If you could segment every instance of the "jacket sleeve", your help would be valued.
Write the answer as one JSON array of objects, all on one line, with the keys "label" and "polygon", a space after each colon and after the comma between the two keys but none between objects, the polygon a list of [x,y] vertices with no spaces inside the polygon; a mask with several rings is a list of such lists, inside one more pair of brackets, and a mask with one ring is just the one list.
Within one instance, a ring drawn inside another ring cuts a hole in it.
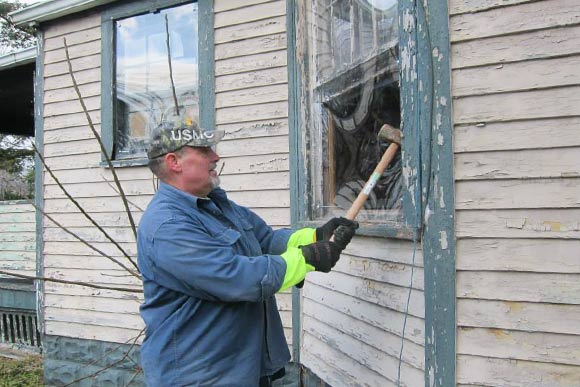
[{"label": "jacket sleeve", "polygon": [[151,264],[155,281],[162,286],[200,298],[230,302],[247,301],[256,302],[268,298],[277,292],[282,285],[286,270],[286,264],[282,257],[275,255],[264,255],[250,257],[236,254],[233,247],[240,237],[239,233],[232,229],[227,229],[218,235],[210,235],[201,224],[196,224],[192,218],[179,217],[170,219],[159,226],[153,236],[150,250],[146,254]]}]

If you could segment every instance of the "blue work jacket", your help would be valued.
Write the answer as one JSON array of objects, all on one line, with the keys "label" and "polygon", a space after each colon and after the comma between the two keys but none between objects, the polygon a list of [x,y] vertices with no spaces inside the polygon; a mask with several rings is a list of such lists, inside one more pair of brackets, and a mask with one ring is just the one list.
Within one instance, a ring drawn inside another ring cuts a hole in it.
[{"label": "blue work jacket", "polygon": [[286,263],[280,255],[285,251],[291,231],[287,229],[274,231],[258,216],[246,208],[229,201],[224,190],[214,189],[206,199],[193,196],[161,182],[160,187],[141,219],[138,230],[138,264],[142,273],[145,298],[140,310],[146,325],[146,335],[141,350],[141,359],[147,385],[152,387],[203,386],[258,387],[260,377],[273,374],[287,363],[290,357],[274,295],[282,285],[286,270]]}]

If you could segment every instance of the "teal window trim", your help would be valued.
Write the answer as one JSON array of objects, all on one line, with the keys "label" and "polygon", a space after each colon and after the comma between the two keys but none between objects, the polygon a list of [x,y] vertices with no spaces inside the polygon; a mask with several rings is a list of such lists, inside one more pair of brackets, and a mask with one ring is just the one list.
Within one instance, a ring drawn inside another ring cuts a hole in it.
[{"label": "teal window trim", "polygon": [[[44,33],[40,29],[36,35],[37,45],[37,52],[35,70],[34,106],[35,146],[40,154],[44,154],[44,122],[43,118],[44,72]],[[44,276],[44,242],[43,237],[44,217],[41,211],[44,209],[43,186],[43,179],[44,167],[39,156],[35,153],[34,161],[35,165],[35,174],[34,179],[35,189],[34,202],[36,206],[35,216],[36,250],[36,274],[39,278]],[[44,334],[44,307],[43,303],[44,297],[44,281],[39,280],[35,280],[36,312],[39,324],[40,331]]]},{"label": "teal window trim", "polygon": [[[104,9],[101,15],[101,39],[102,43],[101,58],[101,135],[107,154],[111,159],[114,167],[130,167],[147,165],[148,160],[144,158],[117,160],[113,160],[114,137],[114,80],[115,62],[114,49],[115,45],[114,36],[114,22],[119,19],[155,11],[166,8],[196,2],[189,0],[147,0],[143,1],[133,0]],[[197,0],[199,17],[198,24],[199,41],[198,46],[199,57],[198,61],[199,75],[200,107],[200,126],[204,128],[213,128],[215,124],[215,83],[214,60],[214,41],[213,0]],[[105,155],[102,155],[101,167],[107,167]]]}]

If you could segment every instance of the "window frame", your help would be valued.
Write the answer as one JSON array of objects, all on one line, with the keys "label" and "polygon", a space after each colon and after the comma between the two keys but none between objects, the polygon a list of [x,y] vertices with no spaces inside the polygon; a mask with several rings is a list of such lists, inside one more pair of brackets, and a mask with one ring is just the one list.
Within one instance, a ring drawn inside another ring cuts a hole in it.
[{"label": "window frame", "polygon": [[[302,37],[298,34],[300,20],[298,8],[303,6],[305,0],[294,0],[289,8],[295,22],[289,26],[288,53],[289,81],[289,109],[291,184],[291,217],[293,227],[317,227],[324,223],[324,219],[310,219],[310,213],[315,200],[312,193],[312,177],[310,150],[306,147],[311,143],[307,130],[301,130],[310,126],[302,122],[302,102],[307,92],[302,82],[301,62],[308,66],[309,60],[306,55],[300,56],[298,45],[303,44],[297,41]],[[420,239],[421,190],[420,157],[421,142],[425,139],[418,138],[416,109],[412,101],[417,101],[418,90],[415,74],[405,73],[401,63],[400,76],[401,129],[406,131],[401,146],[403,171],[402,216],[404,221],[396,225],[383,223],[362,223],[356,234],[360,235],[410,240]],[[409,47],[417,47],[416,35],[406,29],[401,16],[407,9],[404,1],[398,0],[399,21],[398,26],[400,51]],[[411,54],[416,62],[416,51]]]},{"label": "window frame", "polygon": [[101,17],[101,136],[107,155],[102,154],[101,167],[107,167],[106,156],[110,158],[115,167],[144,166],[149,162],[146,157],[131,159],[125,159],[115,160],[113,152],[115,137],[115,113],[114,109],[115,75],[116,60],[115,55],[115,21],[121,19],[190,3],[198,3],[198,69],[199,107],[200,127],[213,128],[215,124],[215,104],[214,39],[213,0],[147,0],[143,1],[133,0],[103,10]]}]

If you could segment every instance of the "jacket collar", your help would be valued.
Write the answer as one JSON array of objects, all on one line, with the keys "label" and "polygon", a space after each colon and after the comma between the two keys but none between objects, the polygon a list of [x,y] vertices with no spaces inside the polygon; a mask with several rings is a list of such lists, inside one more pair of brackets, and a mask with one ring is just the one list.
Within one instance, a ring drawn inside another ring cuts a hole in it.
[{"label": "jacket collar", "polygon": [[[203,200],[207,200],[180,190],[164,182],[160,181],[159,184],[158,194],[163,195],[169,197],[174,200],[180,201],[186,204],[195,208],[195,209],[199,209],[198,201]],[[225,191],[220,188],[216,188],[212,190],[208,196],[211,199],[215,201],[223,201],[227,200],[227,196]]]}]

